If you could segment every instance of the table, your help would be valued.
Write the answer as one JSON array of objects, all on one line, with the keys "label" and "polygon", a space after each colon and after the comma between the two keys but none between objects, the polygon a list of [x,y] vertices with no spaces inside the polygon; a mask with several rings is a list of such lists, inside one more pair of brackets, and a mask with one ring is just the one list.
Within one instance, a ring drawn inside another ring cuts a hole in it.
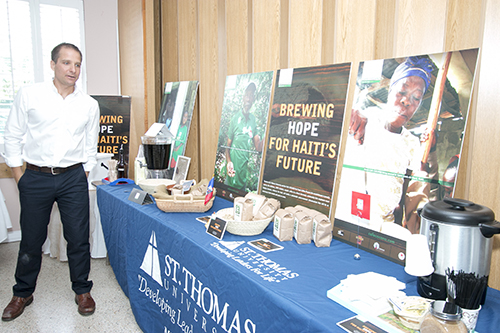
[{"label": "table", "polygon": [[[272,234],[271,224],[262,235],[245,237],[226,233],[221,241],[206,233],[204,225],[195,219],[233,204],[221,198],[216,198],[212,209],[206,213],[164,213],[153,204],[141,205],[127,199],[136,185],[102,185],[97,187],[97,198],[109,259],[119,284],[130,300],[131,308],[140,327],[147,332],[343,332],[335,323],[351,317],[355,314],[327,297],[325,293],[350,274],[359,274],[371,271],[392,276],[405,283],[407,295],[416,295],[416,278],[405,273],[402,266],[336,240],[327,248],[318,248],[313,244],[298,245],[295,241],[279,242]],[[490,288],[477,325],[478,332],[492,332],[491,327],[500,327],[500,317],[497,312],[500,307],[500,292]],[[248,241],[264,238],[284,246],[282,250],[265,253],[249,245]],[[354,254],[360,254],[361,260],[354,260]]]}]

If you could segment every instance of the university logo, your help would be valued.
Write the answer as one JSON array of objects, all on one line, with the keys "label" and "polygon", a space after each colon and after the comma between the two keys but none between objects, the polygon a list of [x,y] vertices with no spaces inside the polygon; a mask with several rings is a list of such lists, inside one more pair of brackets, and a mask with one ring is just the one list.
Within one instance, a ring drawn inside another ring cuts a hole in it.
[{"label": "university logo", "polygon": [[245,243],[244,241],[219,241],[220,244],[231,250],[234,250],[241,245]]},{"label": "university logo", "polygon": [[142,270],[150,276],[162,286],[163,286],[161,278],[161,272],[157,247],[156,240],[156,236],[154,230],[152,232],[146,252],[142,263],[140,267]]}]

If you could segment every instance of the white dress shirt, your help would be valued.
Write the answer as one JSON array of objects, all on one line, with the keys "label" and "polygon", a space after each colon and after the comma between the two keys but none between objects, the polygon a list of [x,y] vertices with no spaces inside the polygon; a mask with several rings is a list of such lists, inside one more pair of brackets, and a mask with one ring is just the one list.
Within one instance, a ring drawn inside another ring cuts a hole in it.
[{"label": "white dress shirt", "polygon": [[66,167],[83,162],[85,171],[90,171],[97,163],[96,159],[99,128],[99,107],[98,102],[75,86],[75,91],[71,94],[64,98],[59,94],[52,81],[43,83],[38,83],[21,88],[16,96],[5,127],[5,159],[8,166],[12,167],[23,166],[23,161],[42,167]]}]

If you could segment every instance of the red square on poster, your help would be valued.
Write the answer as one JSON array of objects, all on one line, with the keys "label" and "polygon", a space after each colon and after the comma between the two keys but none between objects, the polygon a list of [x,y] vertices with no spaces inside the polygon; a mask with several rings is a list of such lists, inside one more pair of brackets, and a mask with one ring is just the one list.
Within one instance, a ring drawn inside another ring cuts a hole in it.
[{"label": "red square on poster", "polygon": [[353,191],[352,193],[351,210],[351,214],[361,218],[369,220],[370,218],[370,195]]}]

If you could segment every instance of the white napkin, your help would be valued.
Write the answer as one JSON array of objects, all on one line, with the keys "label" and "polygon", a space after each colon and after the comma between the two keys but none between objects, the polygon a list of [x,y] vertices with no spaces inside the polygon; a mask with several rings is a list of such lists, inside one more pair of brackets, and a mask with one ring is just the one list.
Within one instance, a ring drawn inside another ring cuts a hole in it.
[{"label": "white napkin", "polygon": [[405,283],[398,281],[395,277],[387,276],[373,272],[368,272],[357,275],[348,275],[346,279],[341,280],[341,289],[343,298],[351,302],[360,302],[365,303],[364,307],[372,308],[376,312],[383,311],[388,307],[390,310],[390,305],[387,300],[389,297],[394,298],[403,297],[407,295],[401,291],[406,288]]}]

